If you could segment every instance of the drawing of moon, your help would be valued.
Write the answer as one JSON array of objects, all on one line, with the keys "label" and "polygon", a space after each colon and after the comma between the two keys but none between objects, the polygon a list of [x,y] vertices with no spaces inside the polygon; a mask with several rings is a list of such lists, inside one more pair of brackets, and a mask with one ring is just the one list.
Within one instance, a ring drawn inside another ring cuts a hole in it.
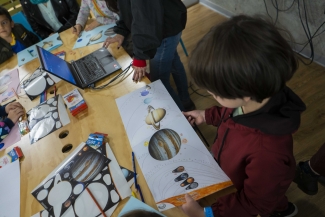
[{"label": "drawing of moon", "polygon": [[173,180],[176,182],[187,179],[188,178],[188,174],[186,173],[184,173],[180,175]]},{"label": "drawing of moon", "polygon": [[160,123],[159,123],[164,117],[166,113],[166,110],[162,108],[155,109],[151,106],[149,105],[147,109],[148,109],[148,114],[145,120],[145,121],[148,125],[152,125],[156,130],[159,130],[160,128]]},{"label": "drawing of moon", "polygon": [[153,98],[146,98],[144,101],[145,104],[147,104],[151,103],[152,99]]},{"label": "drawing of moon", "polygon": [[176,156],[180,149],[181,144],[181,140],[178,134],[174,131],[170,129],[162,129],[153,134],[154,135],[150,138],[149,145],[149,154],[155,159],[165,161],[163,160],[168,160]]},{"label": "drawing of moon", "polygon": [[98,175],[98,174],[105,166],[105,158],[103,158],[101,154],[97,152],[92,152],[80,156],[79,160],[75,163],[71,169],[71,172],[72,176],[76,181],[81,182],[86,182],[91,180]]},{"label": "drawing of moon", "polygon": [[171,172],[174,173],[183,172],[185,168],[183,167],[185,166],[180,166],[178,167]]},{"label": "drawing of moon", "polygon": [[196,182],[191,183],[187,188],[186,186],[186,190],[188,190],[193,189],[198,187],[198,183]]}]

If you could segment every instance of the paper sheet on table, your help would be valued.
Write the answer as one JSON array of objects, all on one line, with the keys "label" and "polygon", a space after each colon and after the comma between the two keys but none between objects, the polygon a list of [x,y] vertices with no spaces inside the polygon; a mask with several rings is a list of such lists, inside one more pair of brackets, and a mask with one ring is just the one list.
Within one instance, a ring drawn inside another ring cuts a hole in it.
[{"label": "paper sheet on table", "polygon": [[21,140],[21,135],[19,130],[18,123],[16,123],[12,129],[11,129],[9,134],[3,139],[1,143],[4,143],[4,145],[1,149],[0,147],[0,151],[4,150],[8,147],[16,143]]},{"label": "paper sheet on table", "polygon": [[100,43],[105,41],[107,37],[111,37],[115,35],[113,28],[116,25],[114,24],[109,24],[107,25],[103,25],[95,28],[95,29],[88,31],[83,31],[80,36],[77,40],[73,48],[74,49],[80,48],[83,47],[94,44]]},{"label": "paper sheet on table", "polygon": [[19,72],[17,68],[7,73],[0,77],[0,102],[2,102],[11,98],[15,96],[15,94],[12,89],[14,89],[18,95],[21,92],[19,82],[20,84],[19,76]]},{"label": "paper sheet on table", "polygon": [[185,203],[184,195],[188,193],[197,200],[232,185],[232,183],[227,175],[223,172],[186,119],[160,80],[158,80],[141,88],[119,98],[116,101],[130,144],[135,154],[138,163],[159,210],[162,211],[181,205]]},{"label": "paper sheet on table", "polygon": [[37,51],[36,49],[36,45],[40,46],[49,51],[51,51],[63,45],[63,43],[58,33],[56,33],[48,37],[40,42],[25,49],[17,53],[18,63],[19,66],[21,66],[29,62],[38,57]]},{"label": "paper sheet on table", "polygon": [[19,160],[18,160],[14,162],[7,165],[7,166],[0,169],[0,216],[3,217],[3,216],[8,217],[15,217],[20,216],[20,169]]},{"label": "paper sheet on table", "polygon": [[144,210],[157,213],[158,214],[164,217],[166,217],[166,216],[154,209],[148,205],[133,197],[130,197],[129,201],[126,204],[122,210],[119,214],[118,217],[120,217],[129,212],[135,210]]}]

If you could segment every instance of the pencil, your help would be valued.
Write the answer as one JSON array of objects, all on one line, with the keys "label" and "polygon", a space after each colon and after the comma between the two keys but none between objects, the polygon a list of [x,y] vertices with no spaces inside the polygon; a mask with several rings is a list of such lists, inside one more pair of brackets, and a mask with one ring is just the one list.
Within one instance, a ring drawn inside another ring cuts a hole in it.
[{"label": "pencil", "polygon": [[96,205],[99,209],[101,213],[104,217],[107,217],[105,213],[100,206],[95,198],[91,192],[87,187],[86,189],[87,191],[95,203]]},{"label": "pencil", "polygon": [[14,89],[13,87],[12,90],[13,92],[17,98],[18,100],[19,98],[19,97],[15,90]]}]

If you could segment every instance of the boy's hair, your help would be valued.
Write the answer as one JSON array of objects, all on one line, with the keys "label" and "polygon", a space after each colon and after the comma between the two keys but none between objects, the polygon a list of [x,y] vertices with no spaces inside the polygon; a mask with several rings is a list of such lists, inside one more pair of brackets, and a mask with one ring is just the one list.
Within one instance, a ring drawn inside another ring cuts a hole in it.
[{"label": "boy's hair", "polygon": [[237,98],[250,97],[255,101],[260,102],[264,99],[272,96],[284,88],[286,82],[291,79],[298,67],[298,63],[295,54],[287,42],[280,34],[273,24],[260,18],[242,15],[233,17],[227,21],[211,29],[200,41],[190,57],[189,64],[190,73],[193,79],[198,86],[207,90],[222,98],[233,99]]},{"label": "boy's hair", "polygon": [[125,214],[122,216],[120,217],[161,217],[161,215],[157,214],[157,213],[144,210],[140,210],[140,209],[138,210],[134,210]]},{"label": "boy's hair", "polygon": [[0,6],[0,15],[4,15],[9,19],[10,23],[12,20],[11,16],[7,9],[3,8],[5,7]]}]

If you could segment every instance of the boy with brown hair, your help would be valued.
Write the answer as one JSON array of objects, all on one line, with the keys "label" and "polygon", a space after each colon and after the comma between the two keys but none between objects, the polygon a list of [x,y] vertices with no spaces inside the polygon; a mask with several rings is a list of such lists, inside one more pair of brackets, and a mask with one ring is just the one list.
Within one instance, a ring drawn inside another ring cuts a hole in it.
[{"label": "boy with brown hair", "polygon": [[292,135],[299,128],[301,112],[305,110],[305,105],[301,100],[291,89],[286,86],[286,82],[290,80],[297,69],[297,59],[290,46],[277,30],[274,25],[262,19],[242,15],[234,17],[212,29],[198,44],[191,56],[189,67],[192,78],[198,86],[207,90],[222,107],[217,106],[204,110],[196,110],[184,113],[191,124],[197,124],[206,123],[217,127],[217,137],[211,150],[217,162],[232,181],[237,190],[236,192],[219,198],[211,207],[202,207],[187,194],[185,199],[188,202],[181,207],[189,217],[202,217],[206,216],[223,217],[240,217],[263,216],[291,217],[297,215],[297,207],[289,202],[285,194],[295,175],[295,160],[293,154],[293,142]]},{"label": "boy with brown hair", "polygon": [[36,43],[40,41],[37,36],[27,30],[20,24],[15,24],[12,19],[8,11],[4,8],[0,6],[0,64],[4,62],[15,54]]}]

